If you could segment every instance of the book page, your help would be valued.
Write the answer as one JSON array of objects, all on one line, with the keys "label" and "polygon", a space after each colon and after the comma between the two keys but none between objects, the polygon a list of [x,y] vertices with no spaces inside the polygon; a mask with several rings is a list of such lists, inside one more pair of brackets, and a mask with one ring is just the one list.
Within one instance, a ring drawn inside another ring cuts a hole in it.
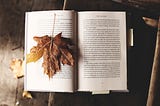
[{"label": "book page", "polygon": [[79,58],[78,81],[79,86],[78,84],[79,91],[96,91],[117,90],[126,90],[127,88],[127,71],[126,66],[127,68],[126,59],[126,19],[125,12],[98,12],[94,11],[96,12],[79,12],[78,15],[78,32],[79,44],[78,42],[80,52],[78,53],[80,54]]},{"label": "book page", "polygon": [[[37,44],[33,39],[34,36],[42,36],[47,35],[52,36],[52,34],[53,32],[55,36],[56,35],[61,32],[62,32],[62,37],[70,38],[74,40],[75,38],[75,34],[74,30],[75,26],[75,15],[74,11],[62,11],[59,10],[55,11],[46,11],[28,12],[26,13],[25,34],[25,57],[26,55],[26,54],[30,53],[30,49]],[[44,70],[42,66],[43,60],[43,58],[42,58],[38,60],[38,61],[26,64],[25,67],[25,90],[30,91],[43,91],[66,92],[73,92],[74,90],[74,76],[75,72],[74,67],[67,65],[62,65],[61,63],[61,71],[56,73],[53,77],[49,79],[48,75],[44,74]]]}]

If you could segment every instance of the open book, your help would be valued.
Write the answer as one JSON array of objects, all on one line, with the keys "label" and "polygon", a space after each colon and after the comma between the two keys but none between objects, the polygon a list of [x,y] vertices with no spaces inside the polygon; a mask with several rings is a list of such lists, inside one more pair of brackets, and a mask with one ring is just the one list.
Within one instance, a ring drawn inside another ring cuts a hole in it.
[{"label": "open book", "polygon": [[71,38],[76,46],[77,44],[78,48],[74,50],[77,55],[76,63],[74,67],[66,65],[62,65],[61,71],[56,73],[53,77],[49,79],[47,75],[43,71],[42,65],[43,57],[36,62],[29,63],[25,65],[25,77],[24,82],[25,90],[29,91],[60,92],[91,91],[89,92],[96,91],[121,90],[127,90],[127,79],[126,44],[126,16],[125,12],[118,12],[96,11],[90,11],[82,12],[68,11],[54,10],[52,11],[43,11],[27,12],[25,22],[25,55],[29,53],[31,48],[37,43],[33,39],[34,36],[42,36],[47,35],[51,36],[53,31],[53,25],[55,19],[54,31],[54,35],[55,35],[61,32],[63,37]]}]

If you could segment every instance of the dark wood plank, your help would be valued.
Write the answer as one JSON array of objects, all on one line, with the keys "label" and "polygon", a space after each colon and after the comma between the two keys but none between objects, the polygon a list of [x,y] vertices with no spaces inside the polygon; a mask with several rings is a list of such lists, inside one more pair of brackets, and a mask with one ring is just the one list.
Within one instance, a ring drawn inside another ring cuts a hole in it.
[{"label": "dark wood plank", "polygon": [[12,73],[9,69],[9,64],[11,59],[14,58],[21,58],[23,54],[23,50],[22,49],[18,49],[13,51],[12,48],[17,47],[15,46],[21,45],[18,43],[21,43],[23,41],[22,37],[20,37],[17,33],[17,36],[16,37],[12,36],[14,35],[16,31],[15,28],[17,23],[17,19],[13,18],[14,16],[8,14],[2,7],[2,5],[0,5],[0,43],[1,41],[0,50],[0,85],[0,105],[13,106],[15,105],[16,97],[17,79],[14,78]]},{"label": "dark wood plank", "polygon": [[[9,63],[12,58],[23,58],[24,36],[24,13],[25,11],[29,11],[35,6],[39,9],[42,9],[43,7],[38,6],[37,3],[34,5],[33,2],[37,2],[35,1],[33,0],[29,1],[23,0],[21,1],[17,0],[15,1],[3,0],[1,1],[0,2],[0,43],[1,41],[0,50],[0,74],[1,72],[0,79],[0,105],[15,106],[16,104],[19,106],[44,106],[48,105],[48,93],[35,93],[37,92],[32,93],[33,97],[33,99],[29,100],[22,97],[23,87],[24,86],[23,79],[18,79],[18,80],[14,78],[12,73],[9,69]],[[42,2],[44,0],[41,0],[42,6],[43,4],[44,6],[44,2]],[[20,47],[20,48],[13,50],[11,50],[18,47]],[[53,2],[55,1],[51,1],[49,2]]]},{"label": "dark wood plank", "polygon": [[[160,30],[158,30],[157,33],[156,45],[155,50],[153,65],[152,70],[150,84],[148,96],[147,105],[145,106],[159,106],[160,104],[159,100],[160,96],[160,84],[159,86],[160,80],[160,60],[159,62],[160,54]],[[160,18],[159,16],[158,25],[158,29],[160,29]]]}]

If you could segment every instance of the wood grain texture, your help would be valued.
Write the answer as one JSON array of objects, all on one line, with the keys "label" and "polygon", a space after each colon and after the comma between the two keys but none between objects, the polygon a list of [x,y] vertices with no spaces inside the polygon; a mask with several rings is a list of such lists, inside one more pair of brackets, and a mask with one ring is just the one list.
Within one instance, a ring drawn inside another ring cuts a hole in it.
[{"label": "wood grain texture", "polygon": [[154,58],[152,70],[150,84],[148,96],[147,105],[145,106],[159,106],[160,104],[160,102],[156,101],[160,98],[160,18],[159,16],[158,27],[158,31],[157,33],[156,44]]},{"label": "wood grain texture", "polygon": [[22,49],[18,49],[14,51],[12,51],[12,48],[16,47],[18,45],[23,42],[23,37],[21,37],[18,33],[16,38],[12,35],[16,34],[16,29],[17,19],[15,19],[15,15],[10,16],[10,14],[8,14],[3,8],[1,4],[0,9],[0,43],[1,41],[0,50],[0,74],[1,72],[0,81],[0,105],[4,105],[6,104],[8,106],[14,106],[16,99],[16,90],[18,81],[14,78],[12,73],[9,69],[9,63],[12,58],[15,58],[22,57],[23,53],[23,51]]},{"label": "wood grain texture", "polygon": [[[24,44],[24,17],[25,11],[38,10],[42,10],[43,8],[48,9],[55,9],[54,2],[58,2],[54,0],[47,1],[41,0],[27,0],[29,1],[23,0],[17,0],[13,1],[7,0],[1,0],[0,3],[0,43],[1,41],[0,50],[0,74],[1,72],[0,81],[0,106],[2,105],[11,106],[15,106],[16,104],[19,106],[47,106],[48,102],[48,93],[32,93],[33,97],[33,99],[29,100],[22,97],[23,87],[24,86],[23,79],[18,79],[18,80],[14,78],[12,73],[9,69],[9,63],[12,58],[23,58],[23,54],[24,48],[23,50]],[[12,49],[19,47],[21,48],[19,48],[14,50]],[[48,4],[53,4],[51,5],[46,5]]]},{"label": "wood grain texture", "polygon": [[[24,19],[26,11],[41,10],[62,9],[63,5],[63,0],[0,0],[0,43],[1,41],[0,48],[0,106],[17,106],[34,106],[92,106],[99,106],[97,105],[104,106],[144,106],[146,103],[148,89],[152,63],[154,50],[155,39],[156,31],[158,30],[149,27],[145,25],[141,19],[144,13],[133,9],[123,5],[115,3],[110,0],[92,0],[88,1],[84,0],[67,0],[66,9],[79,10],[125,10],[128,12],[133,13],[131,16],[132,24],[135,32],[135,47],[128,51],[128,86],[131,93],[113,93],[109,95],[92,95],[89,93],[75,93],[71,94],[67,93],[51,93],[31,92],[33,99],[26,99],[22,97],[23,87],[23,78],[18,80],[14,78],[12,73],[9,69],[9,61],[13,58],[23,58],[24,36]],[[18,47],[20,48],[13,50],[11,50]],[[143,39],[145,34],[145,40]]]}]

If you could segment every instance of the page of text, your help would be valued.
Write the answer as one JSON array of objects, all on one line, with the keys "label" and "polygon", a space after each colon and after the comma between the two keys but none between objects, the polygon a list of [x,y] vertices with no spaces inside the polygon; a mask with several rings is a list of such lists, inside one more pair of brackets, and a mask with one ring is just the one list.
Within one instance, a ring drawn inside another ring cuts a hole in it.
[{"label": "page of text", "polygon": [[80,91],[90,91],[111,90],[126,90],[127,88],[126,59],[126,19],[125,12],[79,12],[78,15],[78,33],[80,54],[79,59],[79,68],[78,73],[79,77],[78,80],[79,84],[78,87]]},{"label": "page of text", "polygon": [[[37,44],[33,39],[34,36],[42,36],[47,35],[52,36],[52,34],[55,35],[62,32],[62,36],[65,37],[69,38],[74,39],[75,31],[74,33],[75,23],[75,15],[74,11],[60,11],[56,10],[58,11],[47,11],[27,12],[26,15],[26,22],[25,38],[25,42],[26,40],[25,47],[25,55],[29,53],[30,53],[30,49]],[[46,91],[65,92],[73,92],[74,90],[74,67],[73,67],[66,65],[62,65],[61,63],[61,71],[56,73],[53,77],[49,79],[48,75],[44,74],[44,70],[42,66],[43,60],[43,58],[41,58],[41,59],[34,63],[33,62],[31,63],[26,64],[25,71],[25,89],[29,91]]]}]

